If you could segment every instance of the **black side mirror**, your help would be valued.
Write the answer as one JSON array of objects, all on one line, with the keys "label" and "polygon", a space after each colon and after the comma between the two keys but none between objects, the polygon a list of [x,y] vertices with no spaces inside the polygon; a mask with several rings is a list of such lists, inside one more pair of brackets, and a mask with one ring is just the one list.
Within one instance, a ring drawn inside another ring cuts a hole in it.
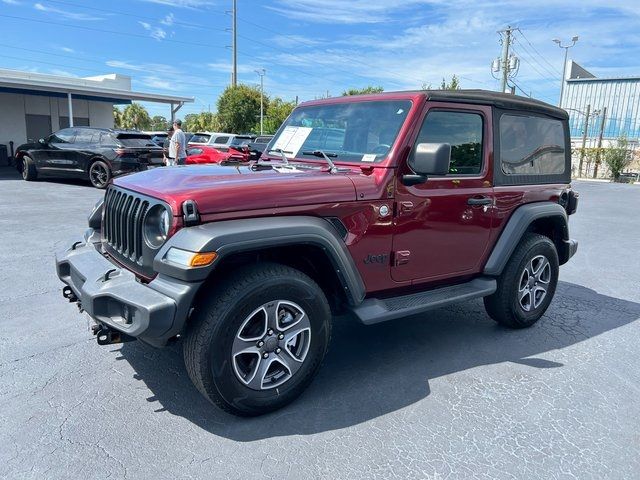
[{"label": "black side mirror", "polygon": [[446,143],[421,143],[416,146],[415,152],[409,159],[408,163],[411,168],[416,174],[404,175],[402,179],[404,184],[409,186],[425,182],[429,175],[444,175],[449,172],[451,155],[451,145]]},{"label": "black side mirror", "polygon": [[45,139],[41,138],[38,141],[40,144],[45,145],[46,143]]}]

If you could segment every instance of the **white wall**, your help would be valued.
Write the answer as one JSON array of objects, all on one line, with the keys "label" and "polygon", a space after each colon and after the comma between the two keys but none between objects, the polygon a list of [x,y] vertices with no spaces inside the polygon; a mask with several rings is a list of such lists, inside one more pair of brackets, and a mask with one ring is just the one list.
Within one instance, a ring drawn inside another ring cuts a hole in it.
[{"label": "white wall", "polygon": [[[68,98],[62,98],[10,93],[0,93],[0,144],[8,145],[10,140],[14,142],[14,148],[27,141],[26,123],[25,114],[50,115],[52,132],[60,129],[59,116],[68,116]],[[107,102],[73,99],[73,109],[74,117],[80,117],[89,118],[89,123],[91,127],[113,128],[114,123],[113,114],[113,104]]]},{"label": "white wall", "polygon": [[113,104],[105,102],[89,102],[89,112],[90,126],[105,128],[113,128],[114,124],[113,109]]},{"label": "white wall", "polygon": [[[24,96],[10,93],[0,93],[0,144],[5,144],[8,146],[10,141],[14,141],[14,148],[26,140],[26,124],[24,104]],[[8,153],[10,156],[10,151],[8,147]]]}]

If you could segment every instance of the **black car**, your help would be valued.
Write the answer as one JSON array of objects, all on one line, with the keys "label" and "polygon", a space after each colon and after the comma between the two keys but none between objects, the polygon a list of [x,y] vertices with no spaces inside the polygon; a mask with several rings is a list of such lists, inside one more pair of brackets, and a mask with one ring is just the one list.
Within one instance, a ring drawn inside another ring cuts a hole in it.
[{"label": "black car", "polygon": [[273,135],[264,135],[256,137],[252,142],[247,144],[249,151],[249,160],[258,160],[261,156],[264,150],[273,137]]},{"label": "black car", "polygon": [[36,143],[23,144],[18,147],[15,155],[18,169],[25,180],[30,181],[42,175],[70,178],[87,178],[95,188],[105,188],[112,177],[163,165],[162,148],[153,143],[150,135],[138,132],[86,127],[70,127],[54,133]]}]

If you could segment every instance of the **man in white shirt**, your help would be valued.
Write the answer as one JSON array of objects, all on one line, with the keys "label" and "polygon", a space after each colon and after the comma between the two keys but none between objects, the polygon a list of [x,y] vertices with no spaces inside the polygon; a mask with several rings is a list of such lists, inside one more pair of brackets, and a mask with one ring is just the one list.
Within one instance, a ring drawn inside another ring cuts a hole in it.
[{"label": "man in white shirt", "polygon": [[169,143],[169,157],[175,160],[175,165],[184,165],[186,162],[186,137],[184,133],[181,129],[182,121],[177,119],[173,122],[174,132]]}]

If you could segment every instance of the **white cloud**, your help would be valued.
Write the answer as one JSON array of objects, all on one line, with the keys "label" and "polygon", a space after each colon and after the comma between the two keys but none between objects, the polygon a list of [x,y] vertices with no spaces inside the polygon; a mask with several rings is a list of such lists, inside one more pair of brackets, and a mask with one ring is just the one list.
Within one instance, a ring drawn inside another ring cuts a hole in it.
[{"label": "white cloud", "polygon": [[316,38],[312,38],[299,35],[279,35],[272,38],[273,43],[281,47],[287,48],[306,47],[311,47],[320,45],[324,43],[323,41]]},{"label": "white cloud", "polygon": [[173,25],[175,20],[173,13],[171,13],[167,15],[159,22],[164,25],[169,26]]},{"label": "white cloud", "polygon": [[75,12],[73,12],[44,5],[40,3],[35,3],[34,8],[39,11],[53,14],[61,16],[70,19],[80,21],[92,21],[103,20],[104,17],[95,15]]},{"label": "white cloud", "polygon": [[170,6],[180,8],[197,8],[209,6],[214,4],[214,2],[207,0],[141,0],[148,3],[152,3]]},{"label": "white cloud", "polygon": [[67,47],[60,47],[60,51],[61,50],[68,53],[75,53],[75,50],[71,48]]},{"label": "white cloud", "polygon": [[150,24],[146,22],[139,21],[138,23],[147,31],[150,32],[150,36],[155,39],[159,41],[166,38],[167,33],[163,28],[155,27]]},{"label": "white cloud", "polygon": [[167,90],[172,89],[176,89],[176,85],[165,79],[155,76],[142,76],[139,80],[142,84],[150,88],[154,88]]},{"label": "white cloud", "polygon": [[21,3],[16,0],[1,0],[3,4],[4,3],[10,5],[21,5],[19,4]]}]

